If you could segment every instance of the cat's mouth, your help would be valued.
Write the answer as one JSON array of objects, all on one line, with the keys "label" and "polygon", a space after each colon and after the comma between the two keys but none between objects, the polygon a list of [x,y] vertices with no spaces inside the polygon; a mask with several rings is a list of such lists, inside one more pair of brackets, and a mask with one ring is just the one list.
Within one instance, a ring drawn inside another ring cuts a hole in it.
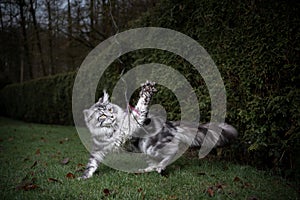
[{"label": "cat's mouth", "polygon": [[112,127],[112,123],[104,123],[100,124],[100,122],[97,126],[97,127],[101,127],[110,128]]},{"label": "cat's mouth", "polygon": [[113,125],[115,121],[114,119],[108,119],[110,120],[107,119],[105,120],[98,120],[97,127],[104,127],[108,128],[109,127],[113,127]]}]

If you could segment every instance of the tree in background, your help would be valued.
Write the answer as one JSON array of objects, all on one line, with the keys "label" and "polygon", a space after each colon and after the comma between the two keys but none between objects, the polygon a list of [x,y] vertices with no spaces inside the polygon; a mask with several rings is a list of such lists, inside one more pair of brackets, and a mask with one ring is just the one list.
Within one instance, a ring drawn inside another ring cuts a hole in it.
[{"label": "tree in background", "polygon": [[102,41],[122,30],[127,27],[129,22],[135,19],[141,14],[154,6],[156,0],[88,0],[84,1],[76,0],[5,0],[0,2],[0,66],[1,74],[0,81],[2,85],[6,82],[21,82],[35,78],[68,71],[73,71],[77,69],[89,51]]}]

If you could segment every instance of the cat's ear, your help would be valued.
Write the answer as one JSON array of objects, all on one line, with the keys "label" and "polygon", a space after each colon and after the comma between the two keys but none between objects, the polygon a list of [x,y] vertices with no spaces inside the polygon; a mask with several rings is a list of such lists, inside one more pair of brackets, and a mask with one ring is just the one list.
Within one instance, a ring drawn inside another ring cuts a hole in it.
[{"label": "cat's ear", "polygon": [[83,112],[85,121],[89,121],[90,116],[92,115],[92,111],[88,109],[84,109]]},{"label": "cat's ear", "polygon": [[102,96],[99,100],[99,103],[104,104],[110,103],[109,102],[109,96],[107,92],[106,91],[105,89],[103,92],[103,95],[104,93],[103,98]]}]

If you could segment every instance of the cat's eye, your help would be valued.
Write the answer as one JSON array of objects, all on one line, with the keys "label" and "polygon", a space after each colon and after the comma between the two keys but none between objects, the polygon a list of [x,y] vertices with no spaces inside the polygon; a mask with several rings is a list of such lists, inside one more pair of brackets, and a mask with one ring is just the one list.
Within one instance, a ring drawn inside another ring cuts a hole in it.
[{"label": "cat's eye", "polygon": [[113,109],[112,108],[108,108],[108,111],[112,113],[113,111]]}]

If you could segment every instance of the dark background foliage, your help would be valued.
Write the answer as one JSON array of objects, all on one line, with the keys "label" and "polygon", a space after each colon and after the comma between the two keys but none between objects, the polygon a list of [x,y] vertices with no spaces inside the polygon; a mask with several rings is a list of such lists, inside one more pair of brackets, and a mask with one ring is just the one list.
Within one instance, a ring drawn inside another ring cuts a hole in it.
[{"label": "dark background foliage", "polygon": [[[124,27],[129,28],[149,26],[153,26],[169,28],[183,33],[198,41],[209,53],[219,68],[225,84],[227,93],[227,116],[226,120],[237,128],[240,134],[238,140],[228,148],[223,151],[224,157],[239,162],[254,165],[260,168],[267,167],[285,176],[299,178],[300,174],[297,170],[300,160],[297,156],[300,152],[299,142],[300,138],[299,127],[300,122],[299,55],[299,3],[295,1],[261,1],[257,0],[239,1],[224,1],[210,0],[194,1],[164,0],[157,3],[140,17],[131,21]],[[72,85],[77,72],[54,76],[6,86],[1,92],[1,114],[11,117],[28,121],[45,123],[72,124],[71,99]],[[186,77],[193,87],[199,99],[199,107],[201,111],[201,121],[208,121],[210,117],[210,99],[203,79],[198,75],[190,64],[178,56],[167,52],[156,50],[144,50],[130,53],[120,57],[121,62],[117,61],[110,66],[99,83],[98,98],[104,88],[111,92],[122,71],[127,71],[140,64],[154,62],[165,64],[173,67]],[[168,118],[174,120],[180,118],[180,111],[174,108],[177,104],[176,98],[165,88],[161,87],[153,102],[162,103],[168,112]]]}]

